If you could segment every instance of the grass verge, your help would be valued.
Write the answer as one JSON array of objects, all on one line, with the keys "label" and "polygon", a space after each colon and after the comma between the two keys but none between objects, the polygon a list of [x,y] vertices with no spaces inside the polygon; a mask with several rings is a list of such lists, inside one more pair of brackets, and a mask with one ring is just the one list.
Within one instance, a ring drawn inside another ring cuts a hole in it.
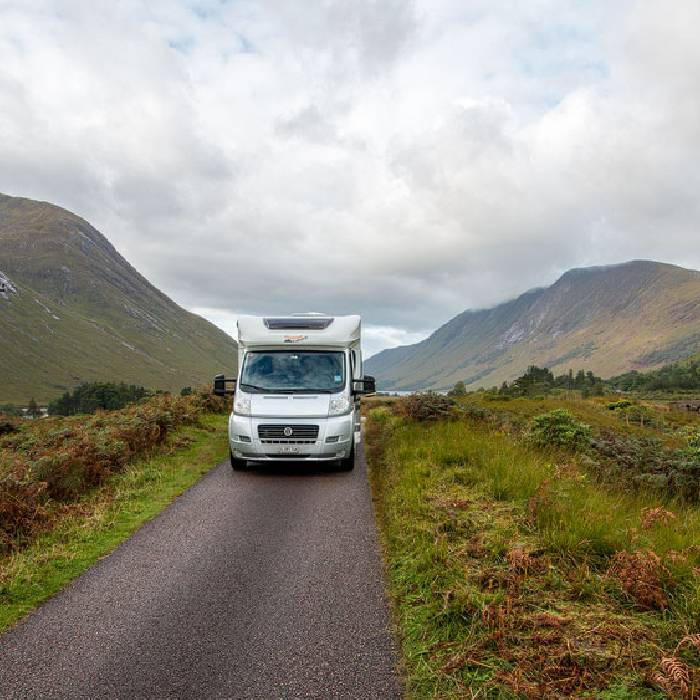
[{"label": "grass verge", "polygon": [[609,699],[698,696],[698,637],[689,637],[700,631],[700,512],[697,507],[660,501],[658,496],[626,492],[590,482],[571,455],[534,448],[510,434],[465,420],[420,423],[394,417],[384,407],[369,413],[366,435],[370,473],[388,566],[395,614],[400,629],[409,698],[549,698],[572,697]]},{"label": "grass verge", "polygon": [[138,460],[127,466],[124,471],[112,476],[100,487],[94,490],[69,509],[50,533],[40,536],[26,548],[0,559],[0,633],[61,589],[99,559],[107,555],[147,521],[156,515],[227,455],[226,416],[210,414],[202,417],[199,426],[184,427],[172,433],[164,444],[147,457]]}]

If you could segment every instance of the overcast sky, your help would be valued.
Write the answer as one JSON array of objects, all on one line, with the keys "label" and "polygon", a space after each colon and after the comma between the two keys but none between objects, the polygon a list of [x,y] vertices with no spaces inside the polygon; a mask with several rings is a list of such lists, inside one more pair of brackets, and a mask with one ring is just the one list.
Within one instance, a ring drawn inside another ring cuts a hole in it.
[{"label": "overcast sky", "polygon": [[0,0],[0,192],[52,201],[82,215],[103,232],[130,262],[176,301],[230,330],[236,314],[313,310],[363,314],[369,351],[416,340],[465,308],[488,306],[552,281],[567,268],[646,257],[700,268],[700,3],[696,0],[332,0],[316,1]]}]

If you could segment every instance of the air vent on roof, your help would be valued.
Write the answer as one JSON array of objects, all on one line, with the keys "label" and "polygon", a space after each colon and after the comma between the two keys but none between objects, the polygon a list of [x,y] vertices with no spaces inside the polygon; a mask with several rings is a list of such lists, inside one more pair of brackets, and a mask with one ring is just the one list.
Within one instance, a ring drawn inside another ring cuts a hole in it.
[{"label": "air vent on roof", "polygon": [[265,318],[264,322],[268,329],[273,330],[324,330],[333,322],[334,318],[308,318],[298,317],[296,318]]}]

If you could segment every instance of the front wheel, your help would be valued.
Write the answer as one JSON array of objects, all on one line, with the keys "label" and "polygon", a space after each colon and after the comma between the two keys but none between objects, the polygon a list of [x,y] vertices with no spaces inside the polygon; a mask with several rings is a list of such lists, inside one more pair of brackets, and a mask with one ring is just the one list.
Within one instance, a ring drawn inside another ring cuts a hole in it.
[{"label": "front wheel", "polygon": [[346,457],[340,460],[339,461],[340,471],[353,471],[355,464],[355,452],[354,439],[351,447],[350,454]]},{"label": "front wheel", "polygon": [[245,470],[247,465],[247,460],[241,459],[234,457],[233,452],[229,449],[230,457],[230,462],[231,466],[234,471],[241,471]]}]

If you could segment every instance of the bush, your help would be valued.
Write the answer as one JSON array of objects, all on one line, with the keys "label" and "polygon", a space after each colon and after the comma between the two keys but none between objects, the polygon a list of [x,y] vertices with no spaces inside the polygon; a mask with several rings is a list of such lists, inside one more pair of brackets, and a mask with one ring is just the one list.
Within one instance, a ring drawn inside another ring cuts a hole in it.
[{"label": "bush", "polygon": [[607,409],[613,411],[623,418],[627,424],[634,424],[650,426],[655,426],[657,423],[656,417],[653,411],[646,407],[625,399],[609,402],[606,406]]},{"label": "bush", "polygon": [[609,410],[614,411],[625,409],[633,405],[631,400],[623,399],[612,402],[608,402],[605,407]]},{"label": "bush", "polygon": [[430,392],[418,394],[405,397],[393,404],[395,414],[400,416],[419,421],[426,421],[452,417],[457,406],[456,401],[450,397]]},{"label": "bush", "polygon": [[458,381],[448,393],[448,395],[453,396],[465,396],[467,393],[465,385],[463,381]]},{"label": "bush", "polygon": [[182,425],[196,424],[203,413],[224,411],[227,404],[218,398],[201,392],[188,397],[157,396],[144,403],[119,411],[101,412],[91,416],[56,418],[27,422],[16,431],[0,438],[0,551],[22,546],[45,527],[51,502],[72,503],[78,501],[88,490],[101,484],[112,474],[122,470],[130,461],[162,443],[169,431]]},{"label": "bush", "polygon": [[535,444],[541,447],[553,446],[573,450],[581,450],[589,445],[591,437],[591,431],[589,426],[579,421],[568,411],[564,409],[557,409],[534,418],[529,433],[530,440]]},{"label": "bush", "polygon": [[700,426],[686,426],[679,432],[685,443],[688,450],[692,452],[696,452],[700,453]]},{"label": "bush", "polygon": [[2,436],[11,433],[16,432],[18,424],[16,420],[13,420],[6,416],[0,414],[0,436]]},{"label": "bush", "polygon": [[487,409],[475,403],[467,402],[461,405],[461,410],[465,416],[476,421],[488,421],[492,416],[491,412]]},{"label": "bush", "polygon": [[666,448],[658,438],[625,436],[604,430],[592,443],[594,459],[589,462],[588,468],[606,478],[633,485],[662,490],[669,495],[679,496],[688,501],[697,502],[700,498],[700,450],[694,446],[694,430],[689,430],[682,433],[689,435],[686,447],[679,449]]},{"label": "bush", "polygon": [[4,416],[15,417],[21,417],[22,413],[21,409],[17,406],[13,404],[4,404],[0,406],[0,414],[4,414]]}]

